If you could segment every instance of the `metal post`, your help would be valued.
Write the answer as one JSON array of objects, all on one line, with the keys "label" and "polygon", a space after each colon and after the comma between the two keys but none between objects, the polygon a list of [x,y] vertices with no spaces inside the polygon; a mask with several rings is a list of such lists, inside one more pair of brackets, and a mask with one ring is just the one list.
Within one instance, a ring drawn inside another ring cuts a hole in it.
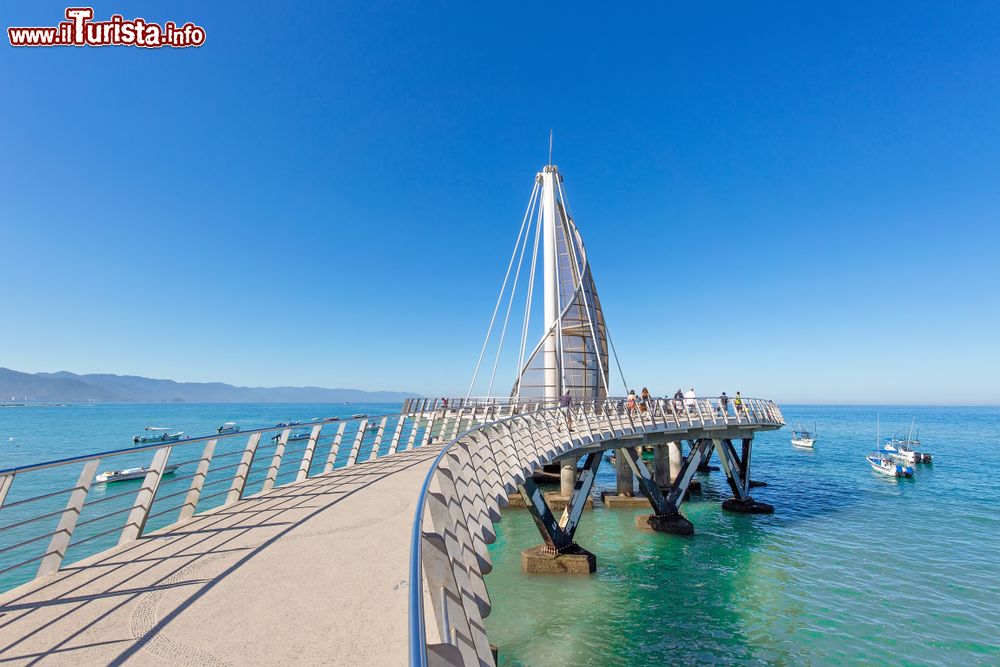
[{"label": "metal post", "polygon": [[367,430],[368,419],[362,419],[358,424],[358,430],[354,441],[345,467],[350,466],[355,464],[359,453],[362,441]]},{"label": "metal post", "polygon": [[229,505],[236,502],[242,498],[248,479],[250,471],[261,436],[261,432],[256,432],[249,437],[248,442],[235,472],[233,480],[229,491],[226,497],[225,505]]},{"label": "metal post", "polygon": [[322,425],[316,425],[312,429],[295,481],[300,482],[307,478],[314,454],[317,441],[319,437]]},{"label": "metal post", "polygon": [[382,439],[384,435],[388,417],[386,416],[380,421],[377,429],[376,436],[373,442],[369,455],[368,460],[373,460],[378,458],[378,452],[380,448]]},{"label": "metal post", "polygon": [[69,546],[70,540],[81,512],[90,487],[96,474],[100,460],[93,459],[84,463],[76,485],[69,497],[66,507],[61,516],[55,532],[49,544],[45,555],[42,560],[36,578],[57,572]]},{"label": "metal post", "polygon": [[189,490],[185,497],[185,501],[180,510],[179,522],[190,518],[194,515],[201,493],[206,478],[208,473],[217,443],[217,439],[212,439],[207,442],[203,451],[202,456],[198,463],[196,471],[193,476]]},{"label": "metal post", "polygon": [[266,492],[274,488],[276,477],[282,461],[288,438],[290,434],[290,429],[284,429],[280,434],[270,466],[267,471],[265,479],[262,488],[262,492]]},{"label": "metal post", "polygon": [[421,446],[427,445],[433,437],[433,428],[437,417],[436,412],[431,412],[428,420],[421,438]]},{"label": "metal post", "polygon": [[0,476],[0,507],[1,509],[14,480],[15,474],[6,475]]},{"label": "metal post", "polygon": [[652,479],[646,466],[642,459],[640,448],[627,447],[619,450],[619,454],[626,462],[638,480],[641,489],[653,508],[655,514],[660,515],[666,514],[668,510],[664,496]]},{"label": "metal post", "polygon": [[391,442],[389,452],[394,454],[398,451],[399,445],[401,439],[402,429],[406,418],[405,414],[404,416],[400,416],[397,422]]},{"label": "metal post", "polygon": [[138,539],[142,534],[172,448],[168,446],[156,450],[150,467],[138,492],[118,542],[119,546],[129,543]]},{"label": "metal post", "polygon": [[409,450],[414,448],[417,434],[421,419],[421,414],[411,418],[411,428],[408,440],[405,449]]},{"label": "metal post", "polygon": [[347,423],[343,421],[339,426],[334,438],[328,458],[323,470],[323,474],[327,474],[333,470],[342,440],[342,439]]}]

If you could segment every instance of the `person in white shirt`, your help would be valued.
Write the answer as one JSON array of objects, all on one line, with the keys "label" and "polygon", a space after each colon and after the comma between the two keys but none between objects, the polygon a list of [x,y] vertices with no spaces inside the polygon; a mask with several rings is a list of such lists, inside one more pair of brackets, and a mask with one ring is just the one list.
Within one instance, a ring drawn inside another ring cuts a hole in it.
[{"label": "person in white shirt", "polygon": [[696,394],[694,389],[690,388],[684,395],[685,401],[685,406],[689,412],[693,411],[696,407]]}]

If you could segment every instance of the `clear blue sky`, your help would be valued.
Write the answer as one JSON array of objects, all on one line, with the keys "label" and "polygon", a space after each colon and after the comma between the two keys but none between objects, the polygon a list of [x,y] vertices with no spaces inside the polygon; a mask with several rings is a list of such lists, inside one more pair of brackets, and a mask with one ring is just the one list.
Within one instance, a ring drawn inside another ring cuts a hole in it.
[{"label": "clear blue sky", "polygon": [[[0,49],[0,365],[30,371],[111,372],[256,385],[306,384],[464,394],[535,173],[545,161],[547,132],[555,130],[555,157],[590,254],[605,311],[630,385],[665,392],[688,385],[706,393],[725,389],[797,402],[1000,402],[1000,230],[1000,10],[995,3],[730,3],[696,9],[656,2],[644,8],[573,3],[298,3],[98,2],[95,15],[196,22],[208,31],[200,49]],[[67,4],[36,0],[0,4],[2,25],[56,25]]]}]

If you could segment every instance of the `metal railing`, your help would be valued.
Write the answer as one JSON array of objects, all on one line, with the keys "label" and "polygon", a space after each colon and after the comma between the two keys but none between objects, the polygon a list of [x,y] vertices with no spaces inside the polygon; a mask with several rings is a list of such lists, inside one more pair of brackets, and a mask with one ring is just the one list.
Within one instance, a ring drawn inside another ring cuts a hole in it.
[{"label": "metal railing", "polygon": [[[495,536],[492,525],[500,518],[499,509],[536,468],[568,452],[638,433],[675,433],[679,439],[701,430],[731,427],[776,428],[785,425],[779,406],[768,400],[742,397],[739,403],[730,400],[727,405],[711,399],[654,399],[635,401],[627,397],[589,400],[563,408],[541,403],[534,409],[518,404],[505,416],[473,426],[450,439],[431,464],[421,487],[411,531],[411,552],[409,568],[409,664],[421,667],[428,664],[429,650],[439,662],[454,664],[490,664],[492,659],[482,620],[489,612],[490,606],[483,577],[491,568],[487,546]],[[424,585],[436,616],[436,642],[428,643]]]},{"label": "metal railing", "polygon": [[[135,540],[151,531],[183,522],[202,513],[306,478],[452,437],[475,422],[491,419],[497,410],[486,406],[431,412],[384,414],[317,420],[141,445],[0,470],[0,592],[59,570],[68,563]],[[143,467],[136,480],[98,483],[97,476],[103,470],[119,471]]]}]

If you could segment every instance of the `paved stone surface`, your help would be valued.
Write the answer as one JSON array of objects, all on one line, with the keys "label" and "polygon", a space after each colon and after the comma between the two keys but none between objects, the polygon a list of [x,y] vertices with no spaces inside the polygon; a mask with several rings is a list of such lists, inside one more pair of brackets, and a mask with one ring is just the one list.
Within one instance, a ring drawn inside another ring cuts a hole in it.
[{"label": "paved stone surface", "polygon": [[91,557],[59,573],[0,596],[0,661],[18,664],[97,664],[208,665],[277,663],[395,665],[406,663],[408,566],[411,527],[420,485],[440,445],[433,445],[340,470],[240,502],[147,537],[131,545]]}]

